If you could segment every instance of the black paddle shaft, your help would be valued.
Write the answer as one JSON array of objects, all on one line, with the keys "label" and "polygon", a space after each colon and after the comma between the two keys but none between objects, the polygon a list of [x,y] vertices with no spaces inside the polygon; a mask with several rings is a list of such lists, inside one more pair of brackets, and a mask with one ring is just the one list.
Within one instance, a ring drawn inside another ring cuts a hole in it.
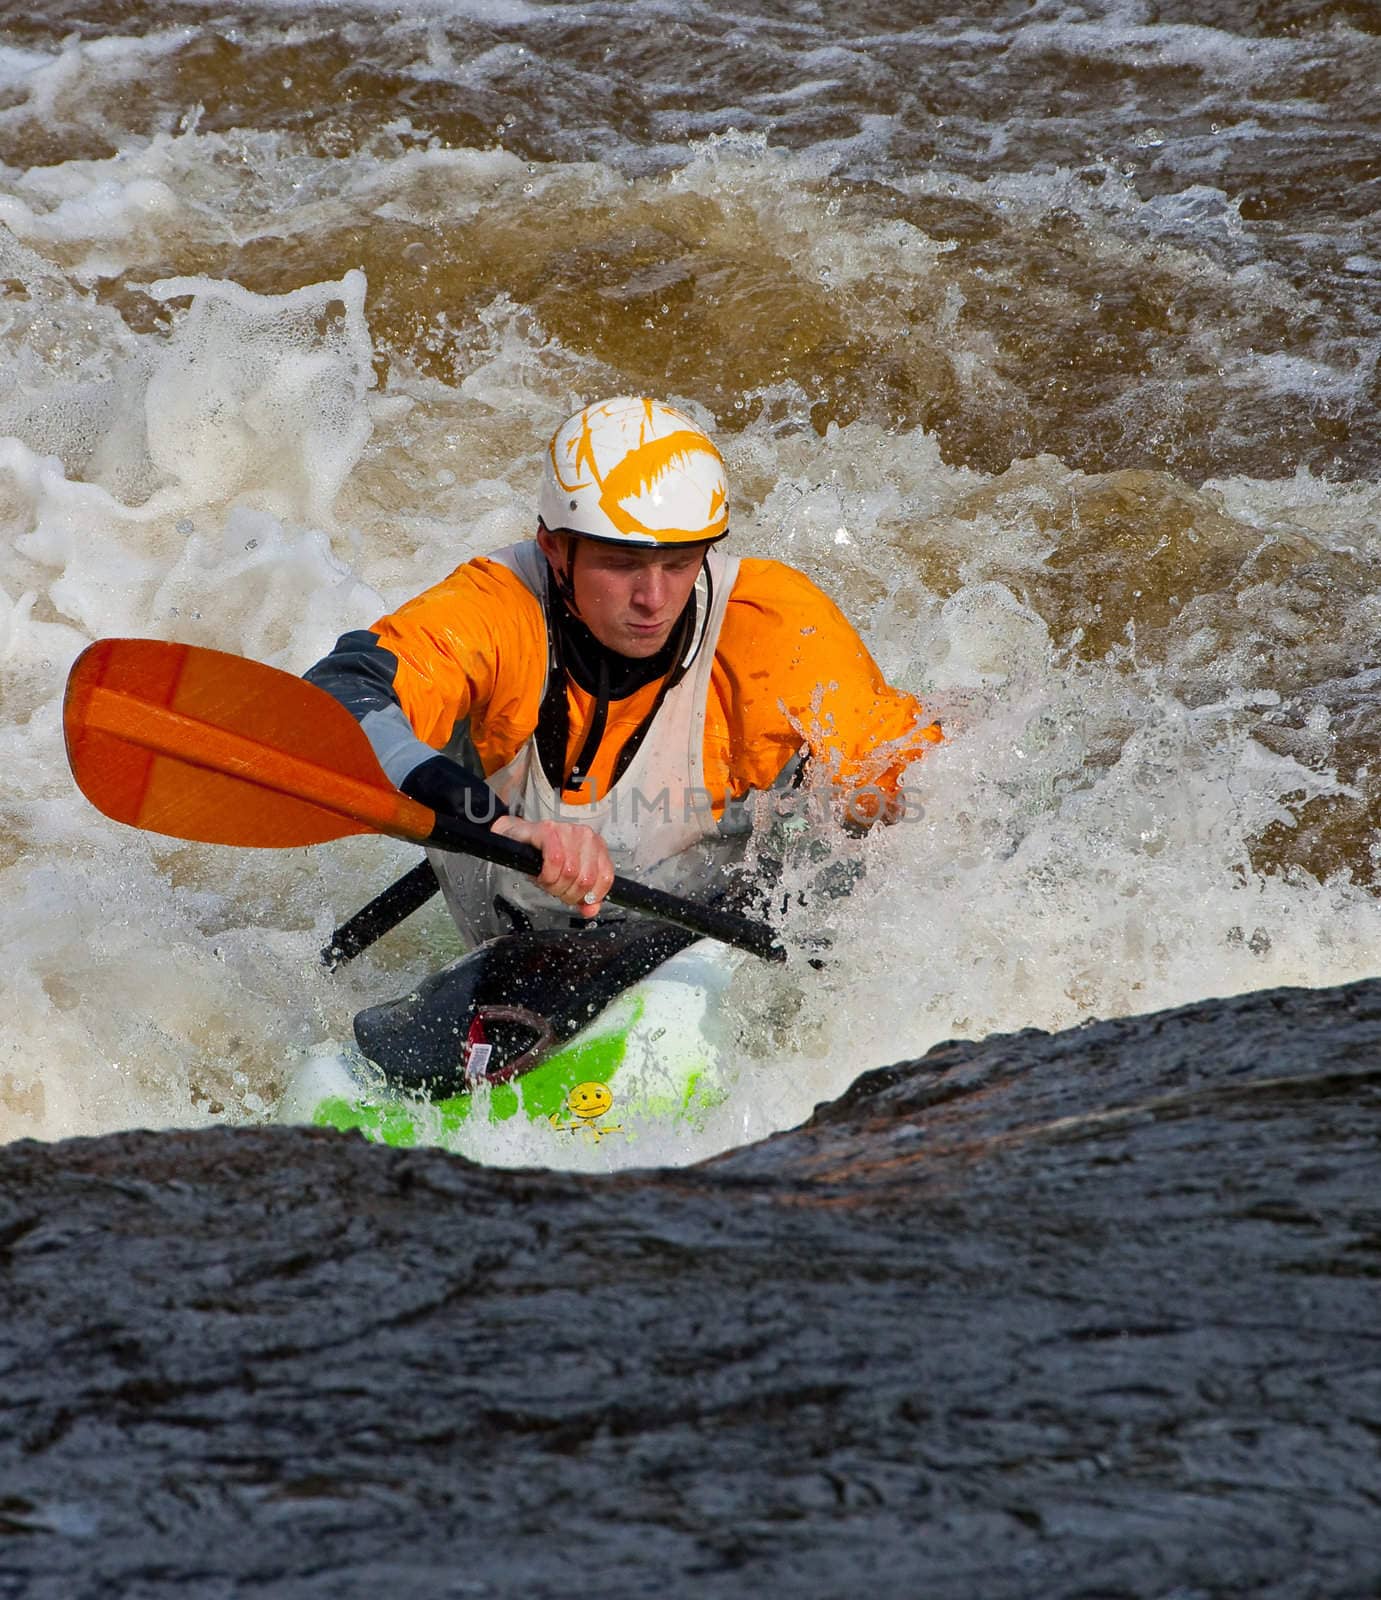
[{"label": "black paddle shaft", "polygon": [[[775,962],[784,962],[787,956],[772,927],[730,911],[700,904],[617,875],[606,897],[616,905],[644,913]],[[541,872],[542,858],[539,848],[504,837],[457,819],[438,819],[427,843],[434,847],[466,853],[535,878]]]},{"label": "black paddle shaft", "polygon": [[439,882],[429,859],[425,859],[383,891],[337,929],[321,953],[324,964],[330,971],[351,960],[394,928],[429,900],[439,890]]},{"label": "black paddle shaft", "polygon": [[[770,926],[721,909],[701,905],[617,876],[607,898],[626,908],[643,911],[692,932],[742,948],[769,961],[782,962],[786,956]],[[438,891],[439,883],[429,860],[423,860],[335,930],[322,952],[323,963],[332,970],[355,957],[421,907]],[[541,870],[541,854],[536,848],[477,828],[472,831],[460,821],[439,821],[428,842],[438,847],[455,849],[534,876]]]}]

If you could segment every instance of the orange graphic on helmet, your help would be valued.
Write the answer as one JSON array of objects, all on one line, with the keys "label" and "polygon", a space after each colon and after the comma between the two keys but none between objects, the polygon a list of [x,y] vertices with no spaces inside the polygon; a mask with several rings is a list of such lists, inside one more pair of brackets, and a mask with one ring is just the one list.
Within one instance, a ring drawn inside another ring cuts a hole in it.
[{"label": "orange graphic on helmet", "polygon": [[710,438],[688,418],[668,406],[646,398],[623,397],[588,407],[557,430],[550,444],[550,476],[543,496],[543,516],[548,526],[599,538],[645,543],[690,543],[716,540],[728,529],[727,497],[722,458]]}]

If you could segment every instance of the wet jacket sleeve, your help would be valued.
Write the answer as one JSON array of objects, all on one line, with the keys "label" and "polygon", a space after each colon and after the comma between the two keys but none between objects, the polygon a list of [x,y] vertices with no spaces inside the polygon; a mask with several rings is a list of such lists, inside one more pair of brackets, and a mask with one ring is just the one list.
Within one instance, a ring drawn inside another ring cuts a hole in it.
[{"label": "wet jacket sleeve", "polygon": [[303,675],[343,704],[359,721],[384,772],[402,792],[440,814],[464,818],[483,826],[508,810],[480,776],[419,740],[403,713],[393,685],[398,659],[382,646],[377,632],[358,630],[341,635],[331,653]]},{"label": "wet jacket sleeve", "polygon": [[473,716],[487,722],[502,718],[505,696],[497,692],[501,657],[513,655],[532,628],[534,600],[508,570],[484,560],[465,564],[442,582],[372,626],[342,635],[331,652],[304,675],[344,705],[360,723],[386,775],[405,793],[434,809],[483,823],[507,811],[483,780],[485,775],[439,752],[463,725],[468,733]]},{"label": "wet jacket sleeve", "polygon": [[748,559],[742,562],[721,641],[721,650],[736,679],[734,696],[739,726],[730,730],[731,739],[759,769],[740,775],[754,786],[768,786],[796,760],[803,746],[808,753],[810,781],[826,781],[846,797],[850,820],[864,823],[895,808],[904,770],[942,737],[940,728],[913,696],[889,685],[855,629],[832,600],[802,573],[781,563]]}]

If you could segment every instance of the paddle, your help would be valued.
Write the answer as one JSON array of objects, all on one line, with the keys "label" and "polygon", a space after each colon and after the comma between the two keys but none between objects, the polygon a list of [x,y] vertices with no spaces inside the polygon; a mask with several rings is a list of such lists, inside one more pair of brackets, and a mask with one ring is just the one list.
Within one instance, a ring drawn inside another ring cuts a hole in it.
[{"label": "paddle", "polygon": [[321,953],[323,964],[331,971],[351,960],[397,926],[439,891],[440,885],[429,857],[424,857],[422,861],[375,897],[334,931]]},{"label": "paddle", "polygon": [[[191,840],[255,847],[300,847],[358,833],[377,832],[471,855],[532,876],[540,870],[540,851],[459,819],[443,818],[397,791],[382,771],[363,732],[348,711],[322,690],[288,673],[237,656],[189,645],[147,640],[107,639],[92,644],[75,662],[66,688],[65,729],[70,767],[82,792],[107,816],[137,827]],[[786,958],[772,928],[617,876],[607,899],[778,962]]]}]

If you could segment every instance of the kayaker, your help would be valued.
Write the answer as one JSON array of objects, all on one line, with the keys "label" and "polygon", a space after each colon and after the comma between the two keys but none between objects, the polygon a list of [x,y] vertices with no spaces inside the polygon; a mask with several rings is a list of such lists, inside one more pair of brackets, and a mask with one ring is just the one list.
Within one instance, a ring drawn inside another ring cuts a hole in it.
[{"label": "kayaker", "polygon": [[889,686],[846,617],[805,575],[785,564],[724,553],[730,514],[723,461],[711,438],[687,416],[655,399],[620,397],[587,406],[558,427],[546,454],[536,537],[472,560],[367,630],[347,632],[307,676],[355,714],[389,777],[404,793],[444,815],[459,815],[541,849],[544,869],[536,881],[453,852],[431,853],[449,908],[463,934],[476,942],[522,926],[561,926],[598,915],[616,870],[687,896],[712,892],[725,867],[741,858],[756,816],[784,810],[825,787],[847,820],[864,825],[900,814],[903,770],[942,735],[914,698]]}]

